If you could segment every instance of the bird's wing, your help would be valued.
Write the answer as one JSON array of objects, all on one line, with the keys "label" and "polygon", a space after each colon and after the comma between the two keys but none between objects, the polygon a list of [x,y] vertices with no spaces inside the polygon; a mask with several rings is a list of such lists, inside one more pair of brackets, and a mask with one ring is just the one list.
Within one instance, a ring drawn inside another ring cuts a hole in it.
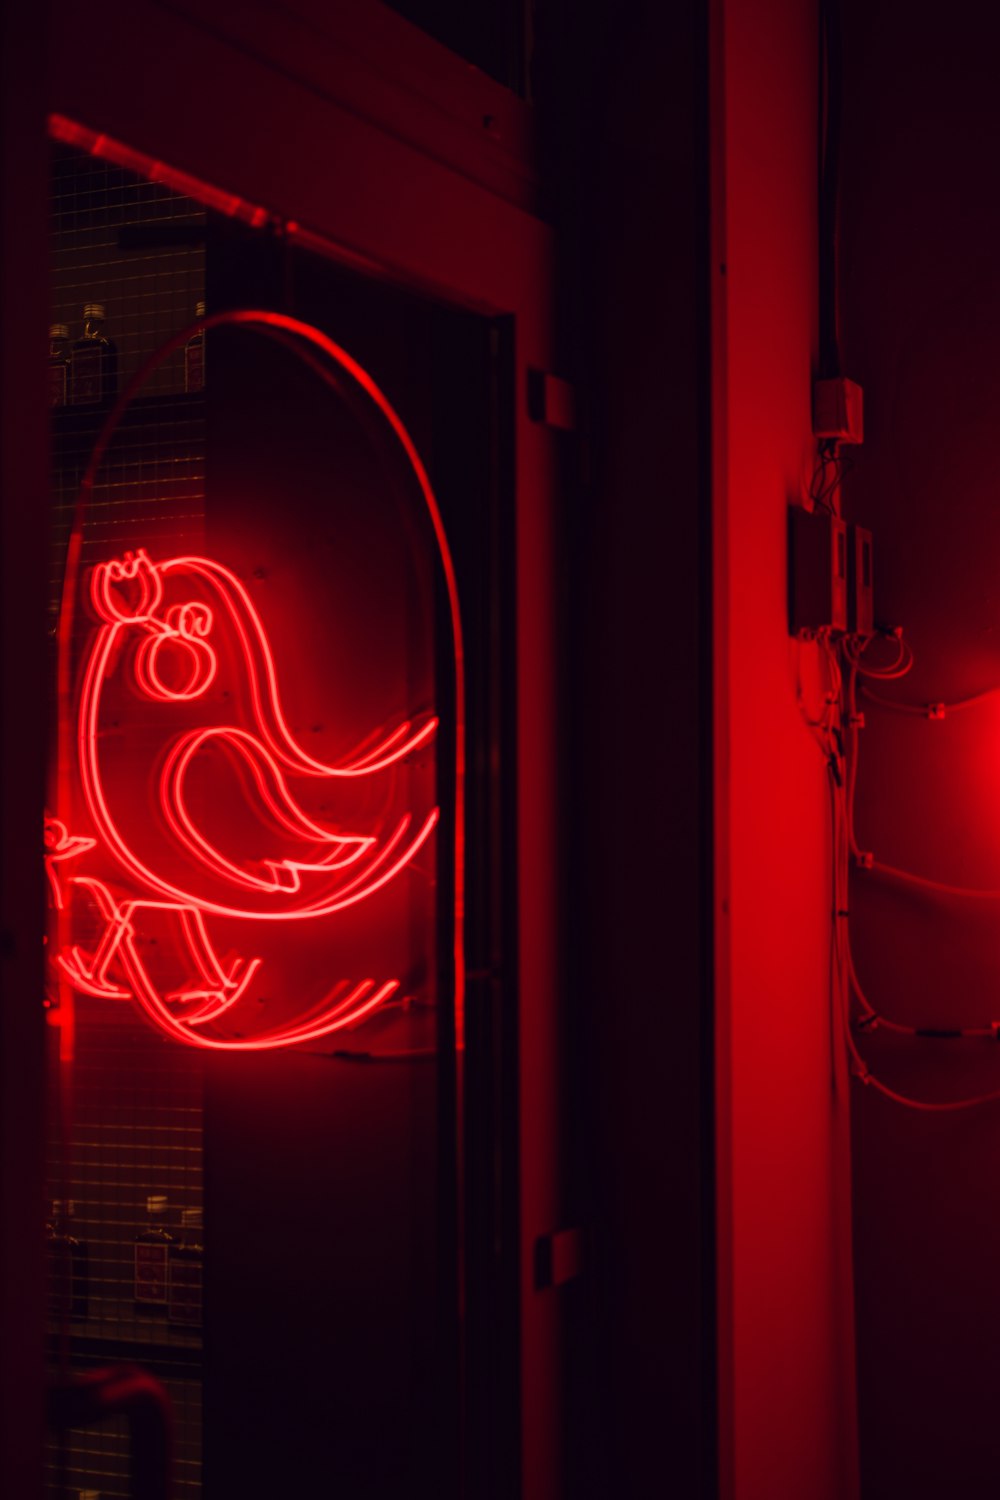
[{"label": "bird's wing", "polygon": [[[375,843],[374,837],[349,834],[321,825],[307,815],[291,791],[281,769],[256,736],[238,727],[222,726],[194,730],[178,738],[166,759],[161,778],[161,804],[172,833],[193,857],[225,881],[254,891],[295,892],[301,887],[301,872],[318,871],[328,875],[352,865]],[[184,781],[196,756],[211,748],[221,749],[240,774],[248,812],[262,822],[269,820],[286,844],[290,838],[305,846],[300,856],[260,857],[252,866],[236,863],[209,837],[192,812]]]}]

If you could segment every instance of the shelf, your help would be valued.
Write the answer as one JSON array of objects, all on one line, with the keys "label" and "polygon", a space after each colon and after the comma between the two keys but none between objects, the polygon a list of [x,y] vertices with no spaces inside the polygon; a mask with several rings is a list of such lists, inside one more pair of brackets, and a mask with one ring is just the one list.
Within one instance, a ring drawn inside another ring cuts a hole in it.
[{"label": "shelf", "polygon": [[[134,398],[121,415],[115,436],[132,431],[138,434],[203,419],[205,406],[205,391],[187,392],[180,389]],[[84,465],[109,413],[110,405],[103,404],[99,406],[68,406],[50,409],[50,425],[54,462],[57,468]],[[111,462],[116,457],[112,447]]]},{"label": "shelf", "polygon": [[[167,1320],[166,1314],[146,1314],[135,1311],[131,1305],[109,1299],[93,1299],[87,1319],[70,1319],[68,1328],[71,1355],[94,1355],[105,1360],[110,1358],[134,1361],[152,1367],[151,1361],[167,1362],[174,1368],[179,1356],[199,1365],[202,1346],[202,1329],[189,1325],[174,1325]],[[50,1328],[50,1341],[54,1347],[58,1342],[59,1331]]]},{"label": "shelf", "polygon": [[[138,1365],[161,1380],[182,1380],[200,1382],[203,1374],[200,1348],[195,1350],[176,1349],[170,1346],[150,1344],[142,1345],[111,1340],[71,1337],[69,1348],[69,1364],[71,1369],[78,1370],[121,1364]],[[48,1350],[48,1365],[51,1371],[60,1368],[58,1341],[51,1340]]]}]

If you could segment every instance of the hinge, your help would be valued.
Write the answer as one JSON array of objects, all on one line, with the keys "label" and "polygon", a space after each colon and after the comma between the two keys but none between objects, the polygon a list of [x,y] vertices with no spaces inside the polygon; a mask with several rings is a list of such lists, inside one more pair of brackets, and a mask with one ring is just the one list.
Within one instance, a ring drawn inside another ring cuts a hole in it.
[{"label": "hinge", "polygon": [[571,431],[576,428],[576,397],[575,388],[570,382],[544,371],[528,370],[528,411],[532,420],[560,430]]},{"label": "hinge", "polygon": [[534,1258],[536,1290],[558,1287],[574,1279],[581,1274],[584,1268],[584,1231],[579,1226],[540,1236],[536,1239]]}]

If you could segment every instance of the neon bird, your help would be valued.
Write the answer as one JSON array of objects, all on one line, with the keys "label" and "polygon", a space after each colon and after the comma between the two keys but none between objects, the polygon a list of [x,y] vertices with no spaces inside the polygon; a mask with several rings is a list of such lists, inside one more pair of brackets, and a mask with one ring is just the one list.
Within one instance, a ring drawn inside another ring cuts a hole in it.
[{"label": "neon bird", "polygon": [[[309,810],[309,798],[368,787],[432,742],[439,723],[434,715],[402,722],[347,759],[332,764],[310,756],[296,740],[284,715],[272,646],[248,592],[231,571],[208,557],[181,556],[155,564],[143,549],[93,568],[88,596],[99,625],[87,650],[77,720],[77,756],[81,789],[96,838],[72,836],[60,819],[46,821],[46,865],[55,906],[62,907],[67,884],[103,926],[93,954],[66,943],[54,957],[59,971],[77,990],[111,999],[130,995],[161,1031],[194,1045],[221,1048],[281,1046],[320,1036],[367,1015],[399,988],[398,980],[338,983],[303,1021],[246,1041],[212,1038],[200,1028],[231,1013],[260,967],[261,960],[218,956],[206,923],[213,917],[274,922],[328,917],[367,900],[403,872],[427,844],[439,819],[437,807],[418,817],[406,810],[378,831],[352,832]],[[153,754],[157,817],[135,819],[133,790],[111,758],[123,711],[134,714],[141,703],[142,733]],[[152,914],[170,916],[193,978],[173,991],[160,993],[140,952],[137,933]],[[130,890],[121,897],[106,880],[80,873],[61,881],[56,863],[87,853],[96,845],[118,865]],[[223,663],[238,667],[241,681],[236,697],[219,691]],[[242,808],[235,840],[218,803],[230,814]],[[195,722],[177,733],[175,713],[179,704]],[[222,799],[205,793],[213,779],[228,788]]]}]

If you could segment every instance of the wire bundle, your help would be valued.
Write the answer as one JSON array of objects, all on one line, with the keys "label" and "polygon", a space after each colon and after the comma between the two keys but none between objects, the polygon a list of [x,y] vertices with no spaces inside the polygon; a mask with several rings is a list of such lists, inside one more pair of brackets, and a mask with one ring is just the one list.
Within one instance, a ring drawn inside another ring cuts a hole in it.
[{"label": "wire bundle", "polygon": [[806,720],[826,760],[831,800],[833,872],[833,933],[831,947],[831,1005],[842,1029],[853,1074],[884,1096],[907,1108],[930,1113],[953,1112],[1000,1100],[1000,1089],[941,1102],[924,1100],[897,1091],[872,1072],[858,1045],[856,1035],[880,1029],[905,1037],[937,1039],[972,1038],[1000,1041],[1000,1025],[962,1027],[948,1026],[920,1027],[886,1018],[870,1002],[860,982],[852,950],[850,930],[850,880],[867,872],[947,898],[1000,903],[1000,890],[968,888],[938,882],[880,862],[858,844],[855,827],[855,806],[859,761],[859,737],[866,721],[858,706],[859,693],[891,711],[942,719],[948,709],[968,707],[990,696],[994,689],[953,704],[914,705],[898,702],[877,692],[859,679],[890,681],[904,677],[913,667],[913,652],[899,631],[880,631],[881,640],[895,643],[895,653],[889,661],[878,665],[869,659],[869,648],[878,637],[835,636],[822,630],[816,637],[827,681],[823,712],[818,719],[807,715],[800,685],[798,698]]}]

